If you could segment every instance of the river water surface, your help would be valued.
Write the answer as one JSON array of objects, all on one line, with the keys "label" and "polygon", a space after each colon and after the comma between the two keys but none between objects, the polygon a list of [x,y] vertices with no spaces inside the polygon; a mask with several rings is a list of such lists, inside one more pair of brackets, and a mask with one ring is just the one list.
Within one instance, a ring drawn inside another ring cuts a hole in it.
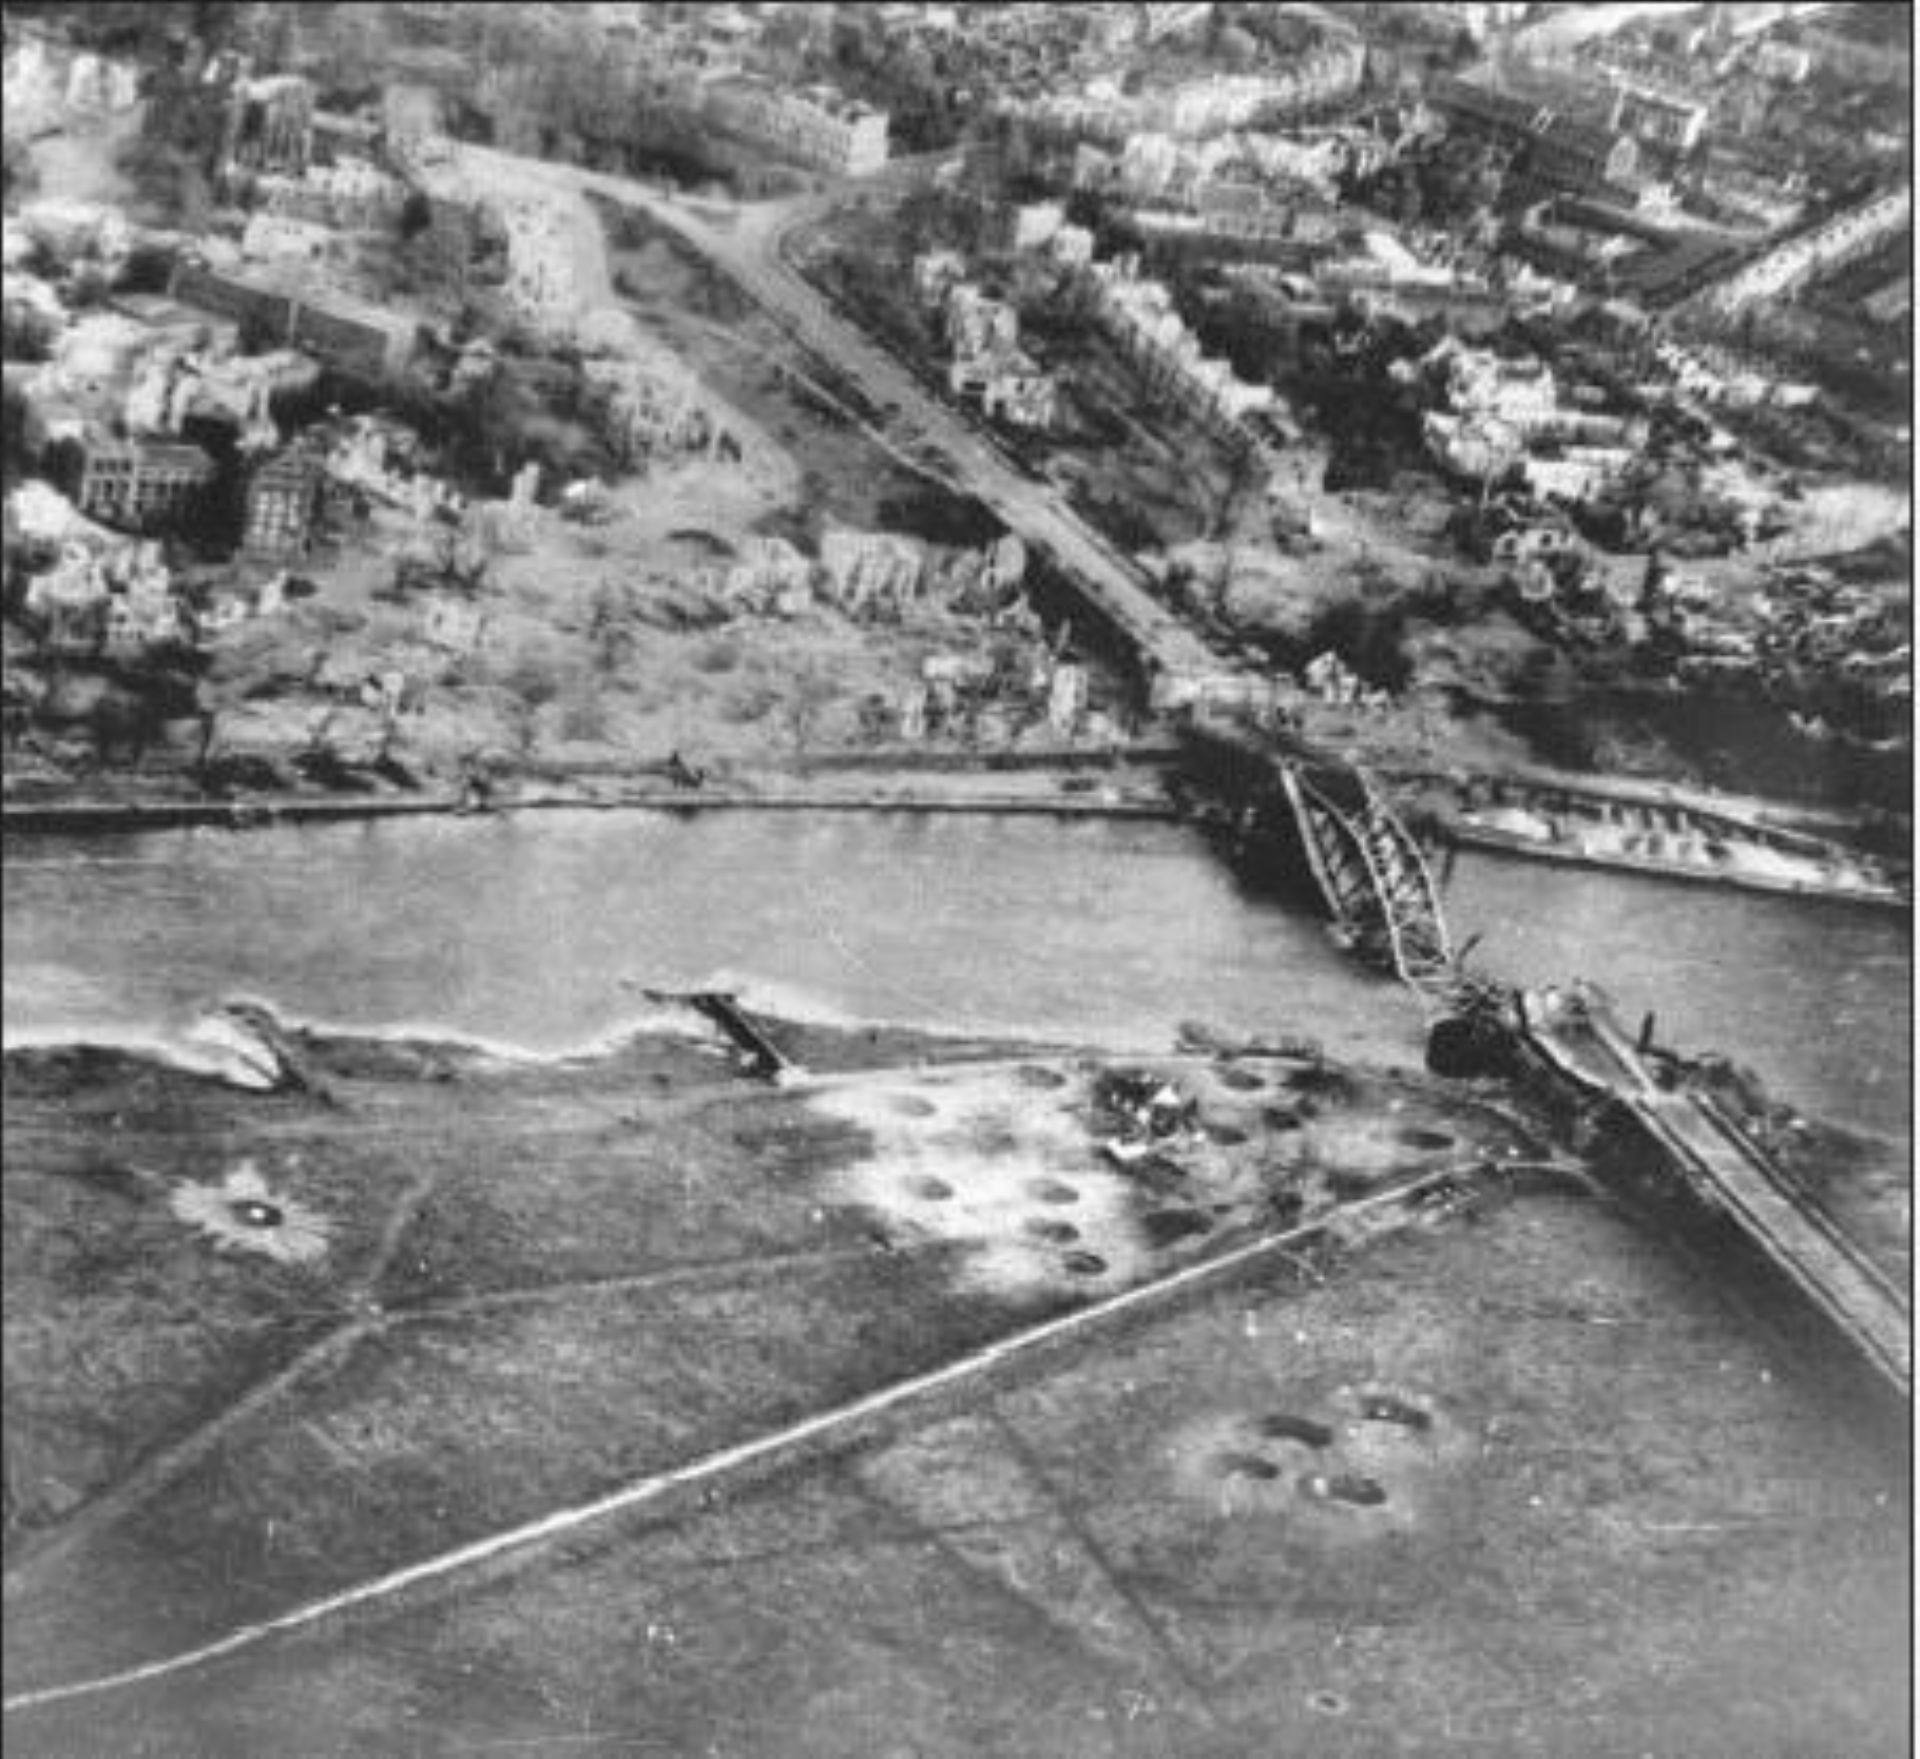
[{"label": "river water surface", "polygon": [[[9,1042],[170,1032],[213,1000],[252,994],[299,1018],[360,1028],[430,1027],[554,1053],[594,1042],[640,1012],[639,986],[728,981],[773,1009],[1157,1049],[1189,1018],[1239,1030],[1313,1034],[1333,1053],[1411,1062],[1421,1053],[1422,1014],[1404,990],[1355,968],[1308,913],[1245,889],[1195,832],[1159,824],[1021,818],[556,812],[515,816],[11,839],[6,849],[4,1027]],[[1448,909],[1457,937],[1484,932],[1478,964],[1528,982],[1594,977],[1633,1018],[1656,1009],[1665,1043],[1732,1054],[1805,1109],[1905,1139],[1910,1129],[1909,935],[1903,921],[1882,913],[1463,855],[1451,882]]]}]

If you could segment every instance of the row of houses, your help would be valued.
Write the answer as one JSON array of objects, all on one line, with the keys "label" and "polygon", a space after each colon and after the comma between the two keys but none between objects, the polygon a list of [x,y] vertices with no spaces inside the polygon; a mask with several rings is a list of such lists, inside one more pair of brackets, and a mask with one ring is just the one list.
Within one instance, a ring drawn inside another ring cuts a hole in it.
[{"label": "row of houses", "polygon": [[1552,369],[1537,357],[1509,358],[1466,346],[1450,335],[1411,369],[1413,374],[1437,386],[1442,408],[1429,411],[1423,419],[1423,436],[1437,463],[1457,475],[1485,482],[1517,470],[1537,499],[1589,499],[1619,478],[1645,441],[1645,429],[1627,419],[1563,405]]},{"label": "row of houses", "polygon": [[1303,234],[1299,216],[1284,210],[1252,214],[1228,213],[1204,214],[1137,208],[1125,214],[1125,225],[1148,259],[1196,262],[1218,261],[1267,264],[1304,273],[1325,253],[1325,242]]},{"label": "row of houses", "polygon": [[4,98],[10,131],[30,135],[42,128],[63,126],[75,117],[126,112],[139,100],[139,73],[134,64],[76,48],[22,20],[9,16],[4,54]]},{"label": "row of houses", "polygon": [[64,544],[53,566],[30,578],[23,599],[23,612],[47,651],[57,654],[133,658],[151,647],[185,644],[193,638],[193,621],[177,594],[156,542],[103,546],[76,539]]},{"label": "row of houses", "polygon": [[135,660],[155,649],[193,645],[252,618],[274,615],[285,607],[289,577],[283,570],[268,575],[252,588],[222,587],[188,600],[166,563],[158,540],[142,539],[118,543],[73,538],[62,544],[53,565],[31,576],[23,596],[22,611],[45,651],[58,656]]},{"label": "row of houses", "polygon": [[[222,472],[208,451],[189,441],[122,435],[93,429],[57,447],[51,462],[80,514],[116,530],[144,534],[179,529],[197,519]],[[323,498],[325,478],[321,462],[296,448],[258,459],[246,468],[243,500],[242,550],[258,557],[288,557],[304,553],[310,543]]]},{"label": "row of houses", "polygon": [[704,584],[734,604],[790,616],[823,601],[856,618],[896,616],[923,598],[993,612],[1015,604],[1026,573],[1027,554],[1018,537],[1010,535],[980,550],[947,550],[906,534],[864,531],[830,522],[822,533],[817,560],[783,538],[759,535],[744,539],[733,562],[710,571]]},{"label": "row of houses", "polygon": [[1707,303],[1723,312],[1733,312],[1787,292],[1811,278],[1866,252],[1911,223],[1912,195],[1909,187],[1883,193],[1777,245],[1707,291]]},{"label": "row of houses", "polygon": [[169,282],[169,297],[181,304],[265,333],[271,343],[304,351],[343,372],[376,380],[401,370],[415,352],[419,337],[419,321],[413,315],[369,302],[330,287],[315,288],[303,281],[296,292],[279,278],[253,271],[221,269],[186,259],[177,266]]},{"label": "row of houses", "polygon": [[1804,407],[1818,400],[1817,386],[1787,382],[1710,345],[1689,350],[1668,338],[1654,343],[1654,356],[1670,376],[1671,393],[1706,405]]},{"label": "row of houses", "polygon": [[883,169],[889,158],[888,113],[851,98],[831,86],[818,85],[794,90],[760,77],[742,74],[711,81],[705,89],[702,113],[711,123],[783,158],[838,176],[866,176]]},{"label": "row of houses", "polygon": [[1157,132],[1131,136],[1114,153],[1086,141],[1076,146],[1072,176],[1075,187],[1124,198],[1205,211],[1262,205],[1282,193],[1309,193],[1329,202],[1337,196],[1337,180],[1344,174],[1378,169],[1390,152],[1386,143],[1369,133],[1357,131],[1326,131],[1308,137],[1237,132],[1194,140]]},{"label": "row of houses", "polygon": [[1171,293],[1162,282],[1140,278],[1138,255],[1093,262],[1083,276],[1093,316],[1126,356],[1162,392],[1217,437],[1242,446],[1259,443],[1251,418],[1274,410],[1278,399],[1271,386],[1250,384],[1240,379],[1226,361],[1208,356],[1175,307]]},{"label": "row of houses", "polygon": [[1293,62],[1256,74],[1216,75],[1127,95],[1110,79],[1092,81],[1081,92],[1057,94],[1011,106],[1015,113],[1046,133],[1119,143],[1144,134],[1196,137],[1274,125],[1355,95],[1365,71],[1365,45],[1346,33],[1334,33]]},{"label": "row of houses", "polygon": [[1481,141],[1509,155],[1509,187],[1518,195],[1544,195],[1567,191],[1616,194],[1632,206],[1640,164],[1638,145],[1632,136],[1581,122],[1537,101],[1458,79],[1441,81],[1430,96],[1434,108],[1445,118],[1450,134]]},{"label": "row of houses", "polygon": [[278,172],[261,174],[251,190],[263,214],[352,231],[380,230],[397,222],[408,193],[403,182],[367,159],[350,157],[328,164],[308,164],[298,175]]}]

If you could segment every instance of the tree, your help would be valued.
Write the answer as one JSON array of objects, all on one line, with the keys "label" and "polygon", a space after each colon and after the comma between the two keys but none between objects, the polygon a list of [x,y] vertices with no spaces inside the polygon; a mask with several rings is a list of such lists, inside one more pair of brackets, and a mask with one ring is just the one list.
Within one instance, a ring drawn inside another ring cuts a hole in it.
[{"label": "tree", "polygon": [[1248,31],[1238,26],[1230,26],[1221,31],[1218,43],[1218,51],[1227,61],[1236,66],[1250,65],[1259,55],[1259,45]]},{"label": "tree", "polygon": [[377,88],[387,75],[390,53],[383,7],[346,3],[328,9],[320,26],[311,73],[323,96],[357,98]]},{"label": "tree", "polygon": [[0,390],[0,471],[3,475],[3,489],[8,492],[31,471],[37,462],[30,441],[29,405],[23,389],[14,379],[8,379]]},{"label": "tree", "polygon": [[129,142],[119,155],[118,167],[132,182],[138,203],[152,212],[161,223],[188,233],[202,234],[211,227],[212,195],[205,175],[192,149],[143,138]]},{"label": "tree", "polygon": [[637,645],[634,627],[634,606],[627,591],[615,581],[604,580],[596,590],[592,603],[589,628],[596,670],[603,676],[611,676],[626,669],[631,662]]},{"label": "tree", "polygon": [[817,726],[820,714],[836,693],[833,681],[809,663],[789,678],[789,693],[783,708],[783,715],[795,752],[805,751]]},{"label": "tree", "polygon": [[4,174],[0,192],[9,207],[30,200],[38,189],[40,181],[39,172],[30,148],[24,140],[9,134],[4,140]]}]

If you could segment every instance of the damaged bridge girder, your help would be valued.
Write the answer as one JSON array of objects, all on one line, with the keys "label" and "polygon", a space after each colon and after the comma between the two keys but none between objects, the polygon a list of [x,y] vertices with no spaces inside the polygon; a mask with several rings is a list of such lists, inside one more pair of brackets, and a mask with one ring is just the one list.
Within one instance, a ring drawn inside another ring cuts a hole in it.
[{"label": "damaged bridge girder", "polygon": [[1282,759],[1280,769],[1287,796],[1297,820],[1310,867],[1336,921],[1351,936],[1361,954],[1424,993],[1439,993],[1453,987],[1456,961],[1434,878],[1416,839],[1371,780],[1359,770],[1343,771]]}]

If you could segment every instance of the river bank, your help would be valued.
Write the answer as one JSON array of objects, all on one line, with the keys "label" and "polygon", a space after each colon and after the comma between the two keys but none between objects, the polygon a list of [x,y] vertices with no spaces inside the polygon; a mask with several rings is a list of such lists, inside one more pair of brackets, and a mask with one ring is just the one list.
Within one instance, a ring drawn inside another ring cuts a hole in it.
[{"label": "river bank", "polygon": [[658,766],[642,772],[580,772],[563,778],[509,777],[477,789],[471,785],[373,792],[243,792],[222,799],[156,789],[93,795],[75,794],[0,802],[0,824],[10,831],[74,834],[206,825],[239,828],[269,824],[559,809],[837,811],[966,813],[1173,820],[1181,814],[1164,792],[1156,751],[1118,756],[1108,753],[970,767],[938,760],[918,763],[897,756],[845,757],[823,764],[754,771],[732,770],[723,777],[669,779]]},{"label": "river bank", "polygon": [[[1152,1057],[1118,1087],[1110,1057],[1018,1043],[768,1021],[810,1076],[791,1088],[747,1080],[699,1023],[661,1018],[594,1057],[525,1063],[440,1039],[289,1032],[301,1082],[254,1092],[113,1052],[21,1051],[8,1056],[9,1732],[42,1753],[277,1751],[387,1738],[406,1707],[442,1741],[555,1743],[580,1727],[646,1726],[662,1749],[838,1759],[881,1728],[930,1754],[1209,1753],[1391,1746],[1410,1727],[1433,1753],[1600,1755],[1628,1727],[1636,1750],[1756,1752],[1765,1730],[1804,1751],[1893,1752],[1904,1636],[1900,1474],[1687,1265],[1587,1198],[1479,1172],[1539,1155],[1526,1128],[1467,1096],[1312,1057]],[[1266,1231],[1281,1249],[1238,1275],[1134,1312],[1103,1310]],[[1285,1229],[1425,1168],[1452,1180],[1291,1246]],[[1181,1104],[1133,1164],[1101,1150],[1161,1082]],[[1515,1661],[1582,1685],[1546,1707],[1502,1696]],[[763,1689],[741,1696],[721,1658],[749,1653]]]},{"label": "river bank", "polygon": [[[861,811],[1174,821],[1194,814],[1181,785],[1182,749],[1175,743],[1138,743],[1095,750],[997,753],[911,750],[825,752],[779,765],[702,775],[669,764],[538,769],[440,786],[402,788],[362,776],[353,788],[204,792],[183,776],[118,777],[103,788],[14,788],[0,804],[0,827],[19,833],[81,834],[205,826],[238,829],[274,824],[571,808],[676,811]],[[1907,908],[1898,874],[1864,851],[1888,842],[1891,827],[1844,812],[1670,784],[1513,764],[1475,771],[1400,760],[1381,769],[1429,836],[1521,859],[1609,867],[1662,879]],[[1704,814],[1713,835],[1733,843],[1714,858],[1684,839],[1663,855],[1630,848],[1632,827],[1648,812],[1652,828]],[[1487,804],[1548,798],[1590,831],[1572,837],[1554,834],[1558,820]]]}]

